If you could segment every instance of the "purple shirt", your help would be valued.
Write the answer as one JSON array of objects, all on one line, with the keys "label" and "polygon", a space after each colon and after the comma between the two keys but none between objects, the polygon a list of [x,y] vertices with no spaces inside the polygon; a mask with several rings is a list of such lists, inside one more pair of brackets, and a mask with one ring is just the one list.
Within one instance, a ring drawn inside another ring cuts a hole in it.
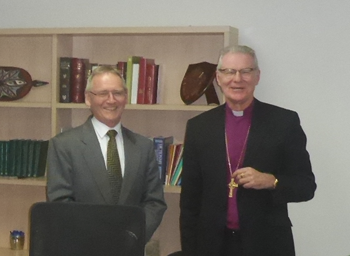
[{"label": "purple shirt", "polygon": [[[226,103],[226,119],[225,126],[228,146],[227,147],[230,159],[232,169],[230,172],[230,167],[227,161],[227,184],[229,184],[231,180],[231,171],[233,172],[237,169],[241,168],[244,158],[245,151],[247,139],[248,134],[251,123],[252,112],[253,106],[253,102],[250,106],[243,111],[239,112],[235,111],[235,115]],[[230,229],[239,229],[239,217],[236,196],[237,188],[234,189],[233,193],[233,197],[229,198],[229,188],[227,188],[228,205],[227,216],[227,227]]]}]

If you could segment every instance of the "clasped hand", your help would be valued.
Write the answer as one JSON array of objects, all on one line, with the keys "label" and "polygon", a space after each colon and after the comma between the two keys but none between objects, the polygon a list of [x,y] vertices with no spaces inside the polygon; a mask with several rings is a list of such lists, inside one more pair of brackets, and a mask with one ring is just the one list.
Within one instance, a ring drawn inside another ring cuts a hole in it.
[{"label": "clasped hand", "polygon": [[256,190],[265,189],[272,189],[274,188],[275,176],[271,174],[267,173],[263,173],[253,168],[249,167],[245,167],[235,171],[233,174],[234,179],[237,184],[242,186],[247,189],[258,189]]}]

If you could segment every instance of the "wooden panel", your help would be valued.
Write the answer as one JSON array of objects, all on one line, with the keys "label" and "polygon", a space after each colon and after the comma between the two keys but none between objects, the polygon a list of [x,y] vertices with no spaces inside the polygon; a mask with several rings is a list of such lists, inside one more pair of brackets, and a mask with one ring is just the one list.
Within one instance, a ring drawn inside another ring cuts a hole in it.
[{"label": "wooden panel", "polygon": [[[28,71],[32,78],[32,80],[40,80],[48,82],[51,84],[51,72],[52,48],[52,36],[0,36],[0,66],[11,66],[23,68]],[[51,85],[46,85],[38,88],[32,87],[31,91],[24,97],[17,102],[51,102]]]},{"label": "wooden panel", "polygon": [[1,226],[0,231],[0,247],[5,248],[10,248],[9,239],[10,231],[15,230],[21,230],[25,232],[26,239],[25,244],[25,248],[28,248],[29,234],[29,228],[28,224],[29,216],[29,210],[33,203],[37,202],[46,201],[45,192],[45,186],[33,186],[11,185],[5,185],[1,184],[0,187],[0,206],[1,204],[0,213]]},{"label": "wooden panel", "polygon": [[8,140],[17,138],[26,139],[47,139],[51,138],[50,119],[51,121],[51,110],[48,108],[0,108],[0,118],[1,122],[0,137],[1,140]]}]

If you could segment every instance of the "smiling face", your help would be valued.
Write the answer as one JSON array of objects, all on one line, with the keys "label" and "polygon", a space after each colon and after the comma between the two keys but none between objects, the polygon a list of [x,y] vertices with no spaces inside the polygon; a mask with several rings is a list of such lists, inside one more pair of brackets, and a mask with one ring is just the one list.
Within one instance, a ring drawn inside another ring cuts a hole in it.
[{"label": "smiling face", "polygon": [[85,103],[90,109],[96,119],[110,127],[113,127],[119,123],[123,112],[127,103],[127,95],[121,79],[118,75],[111,73],[102,73],[95,75],[92,79],[92,86],[90,90],[85,92]]},{"label": "smiling face", "polygon": [[221,88],[225,96],[225,100],[230,108],[238,111],[243,110],[248,107],[254,98],[254,92],[255,88],[259,81],[260,77],[260,72],[255,65],[254,60],[252,56],[248,54],[239,52],[233,53],[229,52],[222,57],[222,61],[221,63],[220,70],[229,69],[239,70],[254,69],[251,72],[243,74],[243,72],[236,72],[236,74],[226,74],[217,70],[216,73],[216,77],[218,84]]}]

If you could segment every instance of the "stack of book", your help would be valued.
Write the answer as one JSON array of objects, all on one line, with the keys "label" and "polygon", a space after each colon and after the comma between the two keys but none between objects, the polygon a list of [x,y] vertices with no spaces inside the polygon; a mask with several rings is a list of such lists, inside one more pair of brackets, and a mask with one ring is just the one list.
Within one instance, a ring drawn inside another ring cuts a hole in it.
[{"label": "stack of book", "polygon": [[128,90],[128,102],[131,104],[157,104],[158,89],[159,65],[155,64],[155,60],[151,58],[147,58],[140,56],[130,56],[127,61],[119,61],[117,64],[117,68],[121,73],[125,79]]},{"label": "stack of book", "polygon": [[48,141],[40,140],[34,140],[15,139],[7,141],[0,141],[0,176],[32,177],[39,177],[45,175],[48,145]]},{"label": "stack of book", "polygon": [[173,143],[174,139],[172,135],[167,137],[163,136],[159,136],[153,138],[154,147],[157,161],[159,170],[159,176],[163,184],[166,185],[176,186],[181,184],[182,164],[183,144],[179,144]]},{"label": "stack of book", "polygon": [[64,103],[85,103],[85,90],[88,77],[91,71],[91,67],[90,63],[88,59],[81,58],[67,57],[60,57],[60,79],[59,83],[60,91],[60,95],[59,102]]},{"label": "stack of book", "polygon": [[165,178],[165,185],[177,186],[181,185],[181,178],[183,162],[183,144],[170,144],[168,148],[167,163],[166,173]]}]

